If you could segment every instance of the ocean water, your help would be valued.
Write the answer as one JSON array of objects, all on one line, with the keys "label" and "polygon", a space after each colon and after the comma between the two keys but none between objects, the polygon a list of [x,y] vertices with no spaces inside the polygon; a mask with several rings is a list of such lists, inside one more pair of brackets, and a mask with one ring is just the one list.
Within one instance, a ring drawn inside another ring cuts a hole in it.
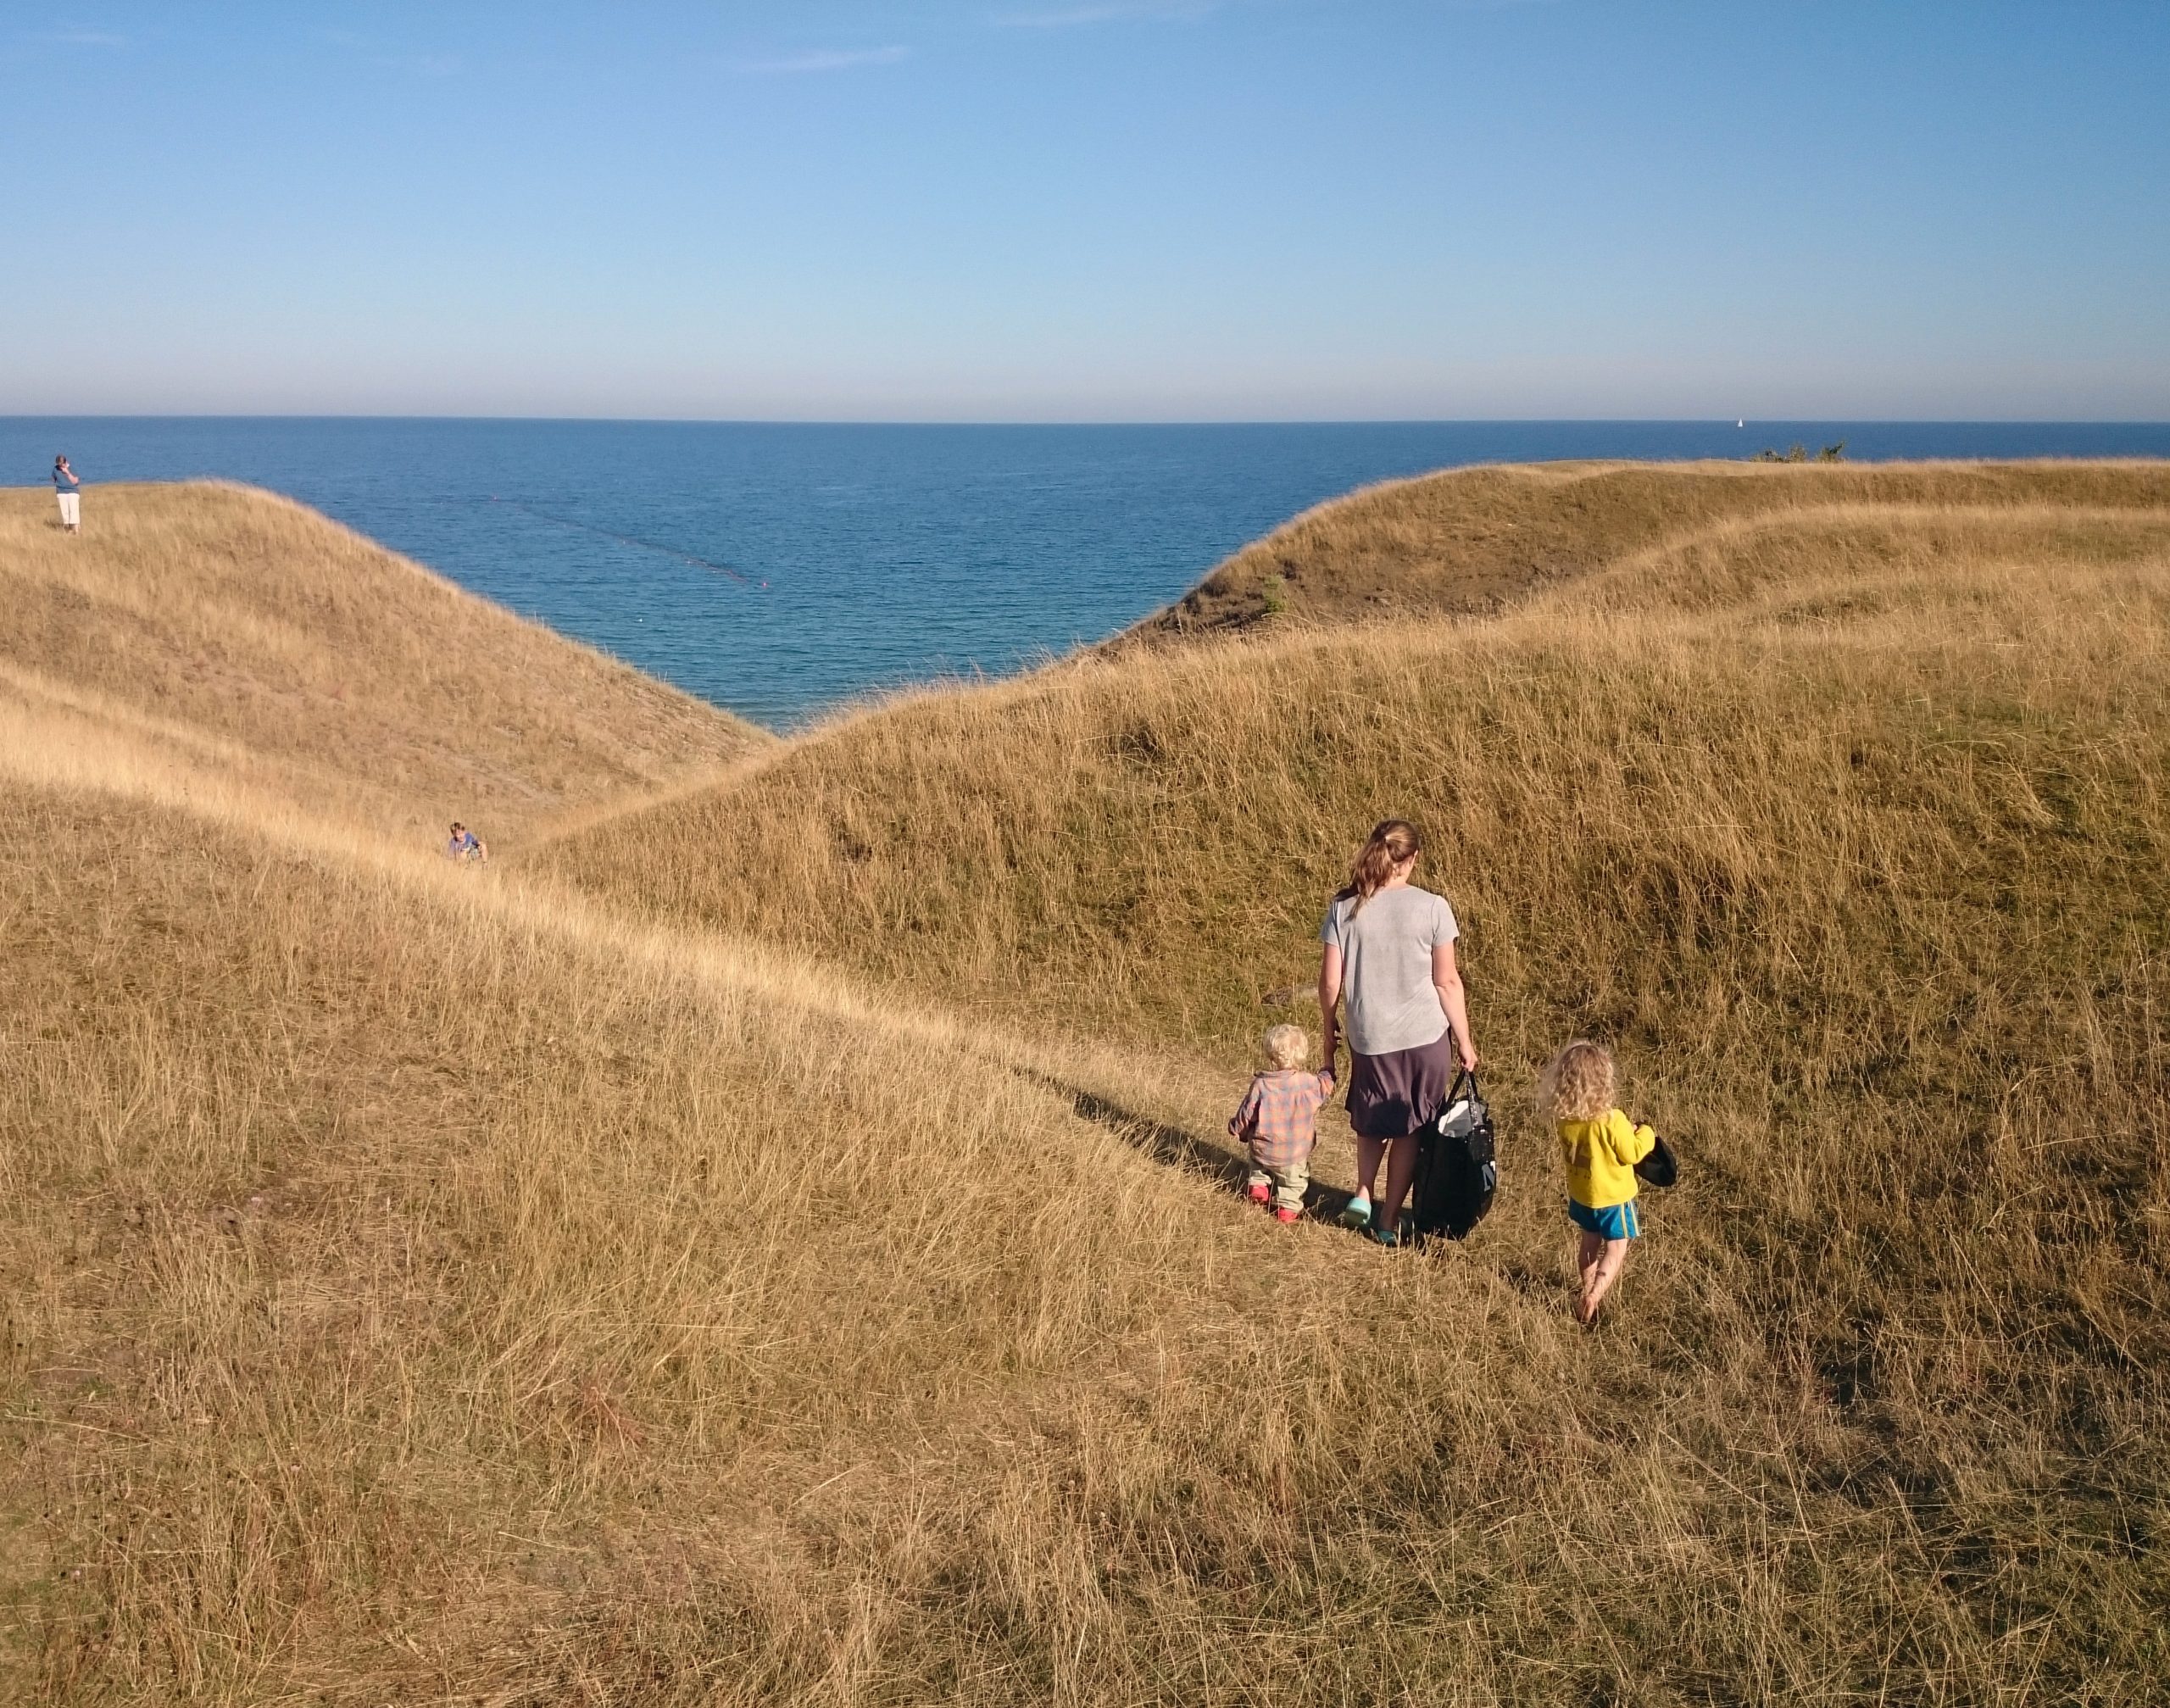
[{"label": "ocean water", "polygon": [[1111,633],[1179,596],[1221,558],[1310,504],[1372,481],[1472,463],[1593,457],[1744,457],[1761,447],[1847,442],[1848,458],[2170,455],[2170,424],[1470,422],[1253,426],[941,426],[365,419],[0,417],[0,485],[42,482],[62,450],[86,480],[86,526],[95,526],[97,482],[218,476],[266,487],[302,500],[487,596],[761,723],[787,729],[856,696],[927,678],[1004,673]]}]

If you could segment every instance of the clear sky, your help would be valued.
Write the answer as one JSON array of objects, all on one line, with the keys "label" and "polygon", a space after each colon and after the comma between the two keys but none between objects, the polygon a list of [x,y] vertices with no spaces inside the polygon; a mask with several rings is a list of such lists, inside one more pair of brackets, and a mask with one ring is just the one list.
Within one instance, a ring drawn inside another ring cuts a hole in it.
[{"label": "clear sky", "polygon": [[0,0],[0,414],[228,411],[919,420],[1177,420],[1533,416],[2170,418],[2170,4],[2162,0],[1667,2],[1664,0],[1135,0],[400,4]]}]

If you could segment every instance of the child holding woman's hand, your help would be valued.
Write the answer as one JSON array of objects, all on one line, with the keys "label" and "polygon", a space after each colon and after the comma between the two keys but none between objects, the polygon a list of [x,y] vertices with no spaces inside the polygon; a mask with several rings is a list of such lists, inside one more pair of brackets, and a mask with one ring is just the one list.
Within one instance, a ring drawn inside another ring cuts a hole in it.
[{"label": "child holding woman's hand", "polygon": [[1610,1053],[1598,1043],[1579,1039],[1563,1048],[1545,1068],[1538,1084],[1539,1112],[1555,1122],[1566,1173],[1568,1217],[1581,1232],[1578,1260],[1580,1288],[1575,1309],[1577,1321],[1589,1325],[1624,1266],[1629,1243],[1642,1232],[1635,1200],[1639,1188],[1634,1166],[1650,1155],[1657,1142],[1652,1127],[1634,1123],[1618,1108],[1615,1064]]}]

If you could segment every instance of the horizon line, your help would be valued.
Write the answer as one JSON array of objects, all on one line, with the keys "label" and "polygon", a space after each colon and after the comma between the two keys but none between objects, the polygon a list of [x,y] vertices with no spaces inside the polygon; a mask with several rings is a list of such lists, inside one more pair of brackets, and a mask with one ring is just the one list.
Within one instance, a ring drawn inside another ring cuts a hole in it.
[{"label": "horizon line", "polygon": [[[988,419],[716,416],[220,410],[200,411],[19,412],[0,414],[0,421],[179,421],[249,420],[699,426],[953,428],[1130,428],[1514,426],[1726,426],[1728,418],[1696,415],[1369,416],[1144,418],[991,418]],[[1735,415],[1736,429],[1803,426],[1982,426],[2170,427],[2170,416],[1840,415],[1751,417]]]}]

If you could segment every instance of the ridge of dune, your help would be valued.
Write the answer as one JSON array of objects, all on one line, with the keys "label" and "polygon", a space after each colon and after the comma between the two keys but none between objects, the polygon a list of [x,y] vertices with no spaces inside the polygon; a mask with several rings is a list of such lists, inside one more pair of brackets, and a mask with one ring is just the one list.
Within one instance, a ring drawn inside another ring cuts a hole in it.
[{"label": "ridge of dune", "polygon": [[1237,551],[1180,599],[1127,630],[1114,645],[1245,630],[1273,618],[1331,623],[1496,611],[1540,587],[1573,581],[1615,560],[1738,520],[1837,503],[1941,505],[2170,505],[2170,473],[2161,461],[2130,460],[1772,465],[1713,461],[1661,465],[1612,462],[1478,465],[1380,483],[1320,503]]},{"label": "ridge of dune", "polygon": [[159,727],[209,764],[208,741],[248,754],[261,781],[324,810],[420,835],[463,815],[514,838],[550,815],[709,772],[772,741],[767,733],[477,597],[294,502],[251,488],[203,483],[103,486],[85,531],[70,537],[51,522],[48,494],[0,490],[0,695],[17,704],[64,705],[75,726]]}]

